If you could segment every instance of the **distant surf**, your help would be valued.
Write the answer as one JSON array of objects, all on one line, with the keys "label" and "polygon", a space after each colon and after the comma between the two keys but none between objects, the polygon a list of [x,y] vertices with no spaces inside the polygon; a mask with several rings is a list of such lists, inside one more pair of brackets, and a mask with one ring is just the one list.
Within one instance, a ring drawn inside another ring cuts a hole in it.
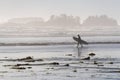
[{"label": "distant surf", "polygon": [[[32,46],[36,46],[39,45],[37,46],[42,45],[73,45],[77,43],[71,38],[73,37],[19,37],[21,38],[15,37],[6,37],[8,38],[4,37],[1,37],[0,40],[0,46],[18,46],[16,45],[21,46],[30,46],[28,45]],[[81,36],[83,40],[87,41],[89,45],[90,44],[120,44],[120,36],[84,36],[86,37],[82,36]]]}]

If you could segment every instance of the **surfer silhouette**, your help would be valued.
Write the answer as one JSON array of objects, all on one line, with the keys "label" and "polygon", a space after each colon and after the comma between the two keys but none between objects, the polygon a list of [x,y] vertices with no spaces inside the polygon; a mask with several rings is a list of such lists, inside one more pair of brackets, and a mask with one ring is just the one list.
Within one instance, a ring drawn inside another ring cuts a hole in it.
[{"label": "surfer silhouette", "polygon": [[78,48],[80,44],[82,48],[84,43],[86,46],[88,43],[86,41],[82,40],[79,34],[78,35],[77,34],[78,38],[74,36],[73,35],[73,39],[77,42],[77,46]]}]

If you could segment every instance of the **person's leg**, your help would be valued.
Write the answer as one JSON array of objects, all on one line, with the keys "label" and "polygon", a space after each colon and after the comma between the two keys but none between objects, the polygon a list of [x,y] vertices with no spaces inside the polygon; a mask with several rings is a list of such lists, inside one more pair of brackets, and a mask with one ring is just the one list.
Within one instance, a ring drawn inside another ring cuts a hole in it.
[{"label": "person's leg", "polygon": [[78,48],[80,43],[78,41],[77,46]]},{"label": "person's leg", "polygon": [[83,46],[82,42],[81,44],[80,44],[82,48]]}]

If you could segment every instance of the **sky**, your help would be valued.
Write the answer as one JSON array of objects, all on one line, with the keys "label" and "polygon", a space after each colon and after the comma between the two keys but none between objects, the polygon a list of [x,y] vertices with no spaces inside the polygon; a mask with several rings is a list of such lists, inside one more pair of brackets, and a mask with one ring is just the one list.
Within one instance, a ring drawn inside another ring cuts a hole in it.
[{"label": "sky", "polygon": [[6,21],[11,18],[24,17],[41,17],[47,20],[50,16],[51,15],[55,15],[64,14],[64,13],[68,15],[79,16],[80,16],[81,19],[84,20],[89,16],[94,15],[101,15],[105,14],[115,19],[120,23],[120,0],[0,0],[0,22],[2,22]]}]

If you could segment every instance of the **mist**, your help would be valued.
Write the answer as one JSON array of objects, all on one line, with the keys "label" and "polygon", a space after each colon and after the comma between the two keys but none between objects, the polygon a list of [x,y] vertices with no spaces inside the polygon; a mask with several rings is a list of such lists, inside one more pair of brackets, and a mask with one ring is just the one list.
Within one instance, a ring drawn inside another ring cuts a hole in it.
[{"label": "mist", "polygon": [[9,19],[8,21],[1,24],[0,25],[0,35],[3,36],[35,36],[69,36],[74,35],[78,33],[81,33],[83,35],[115,35],[119,35],[118,32],[120,30],[118,22],[113,18],[106,15],[99,15],[101,16],[96,15],[92,16],[88,16],[85,20],[82,20],[80,16],[76,16],[64,14],[59,14],[61,15],[51,15],[46,21],[44,18],[40,17],[31,17],[15,18]]},{"label": "mist", "polygon": [[[16,0],[1,0],[0,3],[0,34],[1,36],[10,35],[15,36],[19,35],[24,36],[70,36],[75,34],[80,33],[83,35],[102,35],[103,32],[106,35],[119,35],[120,30],[119,27],[120,22],[119,15],[120,14],[119,10],[120,4],[119,6],[120,1],[118,0],[101,0],[103,1],[97,0],[92,1],[84,0],[59,0]],[[102,34],[101,32],[102,30]]]}]

